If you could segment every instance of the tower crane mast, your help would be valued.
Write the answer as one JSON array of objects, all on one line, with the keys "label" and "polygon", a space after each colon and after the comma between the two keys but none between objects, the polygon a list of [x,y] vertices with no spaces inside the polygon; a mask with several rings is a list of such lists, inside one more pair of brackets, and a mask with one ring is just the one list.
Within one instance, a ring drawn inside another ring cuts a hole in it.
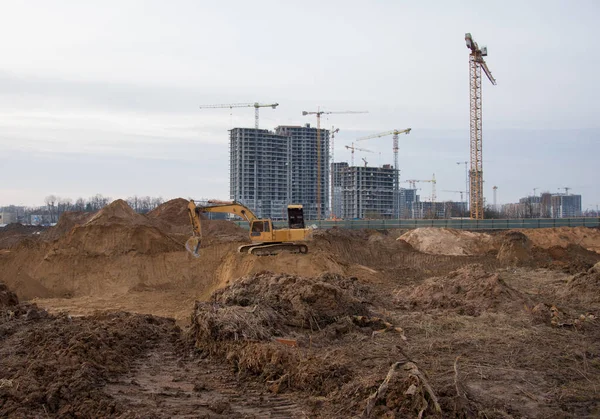
[{"label": "tower crane mast", "polygon": [[199,106],[200,109],[228,108],[249,107],[255,107],[255,128],[259,130],[259,108],[264,107],[270,107],[273,109],[280,105],[278,103],[268,104],[263,104],[257,102],[253,103],[242,103],[226,104],[204,105]]},{"label": "tower crane mast", "polygon": [[320,107],[316,112],[303,111],[302,114],[303,116],[312,115],[316,115],[317,119],[317,192],[316,196],[317,216],[317,220],[321,220],[321,146],[320,125],[321,115],[326,114],[355,114],[368,113],[368,111],[320,111]]},{"label": "tower crane mast", "polygon": [[469,32],[465,36],[466,45],[471,51],[469,58],[470,84],[470,170],[469,174],[470,178],[470,218],[475,219],[483,219],[484,215],[482,150],[482,108],[481,69],[485,73],[492,85],[496,85],[496,81],[492,75],[483,57],[487,56],[487,47],[479,47]]}]

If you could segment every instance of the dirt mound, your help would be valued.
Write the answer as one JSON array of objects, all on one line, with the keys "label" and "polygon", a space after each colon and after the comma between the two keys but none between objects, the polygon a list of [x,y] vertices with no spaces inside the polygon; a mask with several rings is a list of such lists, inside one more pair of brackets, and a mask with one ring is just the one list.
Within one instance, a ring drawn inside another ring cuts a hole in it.
[{"label": "dirt mound", "polygon": [[148,218],[156,222],[158,227],[164,232],[174,234],[191,234],[191,229],[187,206],[189,201],[182,198],[177,198],[168,201],[162,204],[147,214]]},{"label": "dirt mound", "polygon": [[547,228],[522,230],[523,233],[527,235],[534,245],[543,248],[551,248],[557,246],[565,248],[571,245],[579,245],[589,250],[600,253],[600,229],[584,227],[561,227],[557,228]]},{"label": "dirt mound", "polygon": [[476,233],[468,231],[445,228],[436,228],[429,227],[425,228],[418,228],[410,231],[397,238],[408,243],[415,249],[424,253],[440,255],[465,256],[485,254],[498,249],[497,241],[490,235],[485,233]]},{"label": "dirt mound", "polygon": [[264,272],[241,278],[233,284],[214,293],[209,303],[197,303],[194,320],[195,334],[198,339],[227,340],[249,339],[260,340],[269,340],[274,336],[283,336],[293,328],[317,330],[334,322],[342,316],[365,315],[369,312],[365,306],[357,297],[363,290],[352,280],[333,274],[324,274],[317,278],[308,278],[292,275]]},{"label": "dirt mound", "polygon": [[35,226],[23,225],[19,223],[12,223],[0,228],[0,249],[9,249],[13,248],[22,242],[22,241],[29,240],[37,241],[41,232],[42,232],[47,228],[39,226]]},{"label": "dirt mound", "polygon": [[[354,354],[357,343],[363,341],[376,347],[364,352],[371,354],[381,350],[380,343],[372,343],[374,334],[387,332],[400,342],[403,331],[381,318],[370,317],[370,312],[361,298],[370,292],[355,279],[332,274],[326,274],[313,278],[264,272],[243,278],[226,288],[215,292],[208,303],[197,302],[192,317],[192,326],[188,334],[198,351],[223,359],[233,365],[234,369],[245,376],[257,376],[268,385],[270,391],[277,393],[286,389],[293,389],[321,396],[333,395],[341,399],[340,387],[356,378],[357,363],[352,361],[352,356],[339,346],[341,341],[354,343],[350,349]],[[362,393],[357,396],[355,388],[354,397],[361,398]]]},{"label": "dirt mound", "polygon": [[[192,232],[190,221],[187,208],[189,201],[182,198],[177,198],[166,202],[147,214],[147,217],[154,222],[157,227],[163,232],[175,235],[189,236]],[[247,241],[248,236],[248,232],[234,223],[226,220],[210,220],[205,214],[199,214],[202,221],[202,231],[203,235],[207,240],[218,241]]]},{"label": "dirt mound", "polygon": [[497,273],[490,273],[485,271],[482,265],[474,264],[465,267],[451,273],[445,277],[433,278],[428,279],[406,295],[398,294],[396,299],[407,308],[424,310],[429,309],[449,309],[464,315],[477,316],[488,310],[496,310],[500,307],[515,305],[521,305],[529,300],[525,295],[509,286],[501,279]]},{"label": "dirt mound", "polygon": [[72,230],[75,226],[87,223],[96,213],[73,211],[68,211],[61,214],[61,215],[57,224],[45,231],[42,235],[42,240],[52,241],[57,240]]},{"label": "dirt mound", "polygon": [[8,288],[4,283],[0,282],[0,308],[10,307],[18,305],[19,302],[17,296],[11,291]]},{"label": "dirt mound", "polygon": [[548,263],[541,265],[548,268],[560,270],[564,272],[573,274],[583,272],[585,272],[600,261],[600,254],[575,244],[569,244],[564,247],[560,246],[555,246],[545,249],[538,249],[536,253],[539,258],[546,258]]},{"label": "dirt mound", "polygon": [[533,258],[531,246],[531,242],[525,234],[516,231],[512,231],[503,234],[503,237],[500,239],[502,244],[498,252],[497,259],[502,262],[512,265],[520,265],[531,261]]},{"label": "dirt mound", "polygon": [[161,340],[170,340],[179,333],[173,321],[154,317],[121,313],[98,315],[87,318],[73,318],[66,316],[51,316],[34,306],[19,306],[20,310],[14,310],[12,316],[0,316],[0,380],[0,417],[105,417],[123,413],[114,399],[102,390],[108,381],[126,372],[134,359]]},{"label": "dirt mound", "polygon": [[592,303],[600,303],[600,261],[586,272],[577,274],[570,278],[567,282],[567,288],[565,294],[569,297],[577,299],[577,300]]},{"label": "dirt mound", "polygon": [[136,213],[123,199],[118,199],[108,205],[100,210],[87,221],[84,225],[100,225],[123,224],[134,225],[138,224],[145,225],[149,225],[147,218],[143,215]]},{"label": "dirt mound", "polygon": [[[49,259],[57,255],[80,256],[113,256],[133,252],[137,254],[156,254],[168,252],[181,251],[181,245],[158,229],[145,216],[136,213],[122,200],[117,200],[99,211],[86,222],[75,226],[66,234],[62,235],[45,257]],[[70,222],[66,220],[65,225]]]}]

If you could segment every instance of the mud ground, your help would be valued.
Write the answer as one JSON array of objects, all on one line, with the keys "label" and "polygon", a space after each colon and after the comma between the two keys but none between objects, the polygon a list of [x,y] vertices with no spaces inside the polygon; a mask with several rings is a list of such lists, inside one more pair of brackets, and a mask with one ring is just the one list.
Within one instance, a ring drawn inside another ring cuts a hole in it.
[{"label": "mud ground", "polygon": [[237,245],[247,242],[246,233],[232,224],[205,220],[206,235],[200,259],[193,258],[182,249],[189,230],[184,200],[171,200],[147,216],[137,215],[121,200],[94,215],[67,213],[55,227],[42,231],[15,226],[0,232],[0,338],[0,417],[297,417],[552,417],[575,418],[600,416],[600,256],[600,230],[580,228],[473,233],[450,230],[380,231],[347,231],[336,229],[315,232],[308,255],[249,256],[236,253]]}]

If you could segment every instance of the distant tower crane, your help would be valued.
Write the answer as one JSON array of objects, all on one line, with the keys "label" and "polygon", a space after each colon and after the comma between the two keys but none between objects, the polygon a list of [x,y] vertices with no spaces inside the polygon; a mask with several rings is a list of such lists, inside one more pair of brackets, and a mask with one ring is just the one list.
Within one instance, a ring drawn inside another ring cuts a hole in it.
[{"label": "distant tower crane", "polygon": [[399,139],[399,134],[409,134],[411,131],[411,127],[403,130],[394,130],[359,138],[357,141],[361,141],[374,138],[379,138],[390,135],[393,135],[393,142],[394,164],[395,175],[394,182],[394,189],[396,210],[396,214],[399,219],[400,217],[400,196],[399,191],[400,175],[398,159]]},{"label": "distant tower crane", "polygon": [[436,192],[436,183],[435,174],[433,174],[431,179],[421,180],[417,180],[413,179],[404,181],[404,183],[409,183],[412,189],[416,189],[416,183],[419,182],[427,182],[432,184],[432,189],[430,198],[432,203],[436,201],[437,197]]},{"label": "distant tower crane", "polygon": [[374,151],[362,148],[355,147],[353,142],[351,146],[347,146],[346,144],[345,148],[351,150],[351,166],[354,166],[354,156],[355,150],[366,152],[374,153]]},{"label": "distant tower crane", "polygon": [[303,116],[310,115],[316,115],[317,119],[317,186],[316,202],[317,210],[317,220],[321,220],[321,144],[320,127],[320,123],[321,115],[326,114],[353,114],[368,113],[368,111],[320,111],[320,107],[316,112],[311,112],[303,111],[302,114]]},{"label": "distant tower crane", "polygon": [[363,157],[362,160],[364,163],[364,167],[366,168],[368,164],[367,160]]},{"label": "distant tower crane", "polygon": [[227,108],[250,107],[255,107],[255,128],[259,130],[259,108],[264,107],[270,107],[274,109],[279,105],[278,103],[270,104],[261,104],[257,102],[255,103],[244,103],[226,104],[206,105],[202,105],[199,107],[200,109],[221,108]]},{"label": "distant tower crane", "polygon": [[443,190],[443,192],[458,193],[460,194],[461,203],[464,203],[464,197],[465,191],[446,190],[445,190]]},{"label": "distant tower crane", "polygon": [[471,51],[469,58],[470,78],[470,219],[484,219],[484,213],[482,151],[482,107],[481,70],[483,70],[492,85],[496,85],[496,81],[492,75],[483,57],[487,56],[487,48],[482,46],[481,50],[477,44],[473,39],[469,32],[465,36],[466,45]]}]

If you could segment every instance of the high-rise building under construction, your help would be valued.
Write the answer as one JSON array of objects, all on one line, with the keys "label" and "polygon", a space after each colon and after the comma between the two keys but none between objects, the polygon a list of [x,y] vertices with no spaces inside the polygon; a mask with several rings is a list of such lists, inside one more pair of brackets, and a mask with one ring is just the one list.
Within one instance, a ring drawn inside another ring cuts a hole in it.
[{"label": "high-rise building under construction", "polygon": [[[329,190],[329,131],[321,129],[318,137],[316,129],[307,124],[303,126],[279,126],[273,131],[250,128],[235,128],[230,131],[230,198],[242,203],[255,211],[258,216],[277,220],[286,218],[286,208],[288,204],[303,204],[306,219],[316,219],[319,212],[322,219],[328,216]],[[316,149],[319,142],[320,150]]]}]

